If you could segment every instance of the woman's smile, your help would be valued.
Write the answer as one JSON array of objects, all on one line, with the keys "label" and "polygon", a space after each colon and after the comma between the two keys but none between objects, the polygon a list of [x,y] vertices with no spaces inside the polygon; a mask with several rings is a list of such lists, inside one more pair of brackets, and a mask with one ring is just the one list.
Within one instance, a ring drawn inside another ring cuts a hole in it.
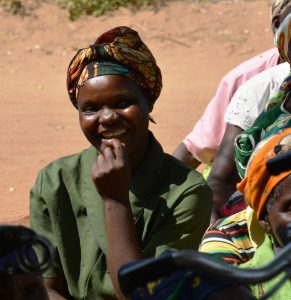
[{"label": "woman's smile", "polygon": [[118,139],[122,138],[130,131],[127,129],[116,129],[114,130],[108,130],[104,131],[101,133],[99,133],[99,136],[104,139],[114,139],[112,138]]},{"label": "woman's smile", "polygon": [[99,149],[103,149],[109,146],[111,147],[113,142],[113,140],[117,140],[124,145],[125,149],[127,149],[130,147],[131,141],[133,135],[131,130],[129,129],[115,129],[113,130],[106,130],[101,133],[100,132],[97,136],[97,140],[96,144],[97,144]]}]

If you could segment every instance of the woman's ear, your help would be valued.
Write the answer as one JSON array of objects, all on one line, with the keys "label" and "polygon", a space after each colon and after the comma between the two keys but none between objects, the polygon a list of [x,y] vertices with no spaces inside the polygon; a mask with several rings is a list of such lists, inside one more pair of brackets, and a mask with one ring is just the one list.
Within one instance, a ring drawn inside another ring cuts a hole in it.
[{"label": "woman's ear", "polygon": [[151,113],[153,109],[154,103],[155,102],[151,99],[148,100],[149,106],[149,113]]},{"label": "woman's ear", "polygon": [[259,220],[259,222],[260,224],[263,229],[267,234],[272,235],[272,231],[268,217],[264,217],[266,218]]}]

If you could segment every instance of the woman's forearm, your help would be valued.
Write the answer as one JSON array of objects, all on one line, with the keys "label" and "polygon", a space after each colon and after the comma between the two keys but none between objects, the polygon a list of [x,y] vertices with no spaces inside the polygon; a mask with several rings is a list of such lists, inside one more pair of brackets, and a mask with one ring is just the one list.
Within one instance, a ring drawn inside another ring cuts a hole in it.
[{"label": "woman's forearm", "polygon": [[120,290],[118,279],[118,271],[121,266],[127,263],[143,258],[138,239],[132,213],[129,202],[128,200],[124,201],[107,200],[104,201],[106,230],[108,242],[108,247],[107,258],[112,281],[115,291],[120,299],[124,298]]}]

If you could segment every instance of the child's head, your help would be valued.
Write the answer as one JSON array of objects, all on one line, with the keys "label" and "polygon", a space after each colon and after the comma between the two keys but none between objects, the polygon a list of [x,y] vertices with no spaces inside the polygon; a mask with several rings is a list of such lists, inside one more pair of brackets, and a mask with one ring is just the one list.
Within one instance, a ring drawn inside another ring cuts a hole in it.
[{"label": "child's head", "polygon": [[0,251],[0,299],[19,300],[31,300],[48,299],[48,297],[43,281],[41,273],[41,265],[40,265],[35,252],[32,246],[38,244],[37,235],[30,229],[20,226],[12,226],[4,225],[0,227],[0,238],[1,242]]}]

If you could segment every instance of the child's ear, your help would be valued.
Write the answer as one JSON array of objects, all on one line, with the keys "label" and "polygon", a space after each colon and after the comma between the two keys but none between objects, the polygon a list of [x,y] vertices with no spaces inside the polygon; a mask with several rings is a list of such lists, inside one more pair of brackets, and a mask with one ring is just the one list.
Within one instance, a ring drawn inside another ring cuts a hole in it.
[{"label": "child's ear", "polygon": [[259,222],[261,226],[266,233],[270,235],[272,234],[272,232],[270,224],[268,217],[264,217],[266,218],[259,220]]}]

